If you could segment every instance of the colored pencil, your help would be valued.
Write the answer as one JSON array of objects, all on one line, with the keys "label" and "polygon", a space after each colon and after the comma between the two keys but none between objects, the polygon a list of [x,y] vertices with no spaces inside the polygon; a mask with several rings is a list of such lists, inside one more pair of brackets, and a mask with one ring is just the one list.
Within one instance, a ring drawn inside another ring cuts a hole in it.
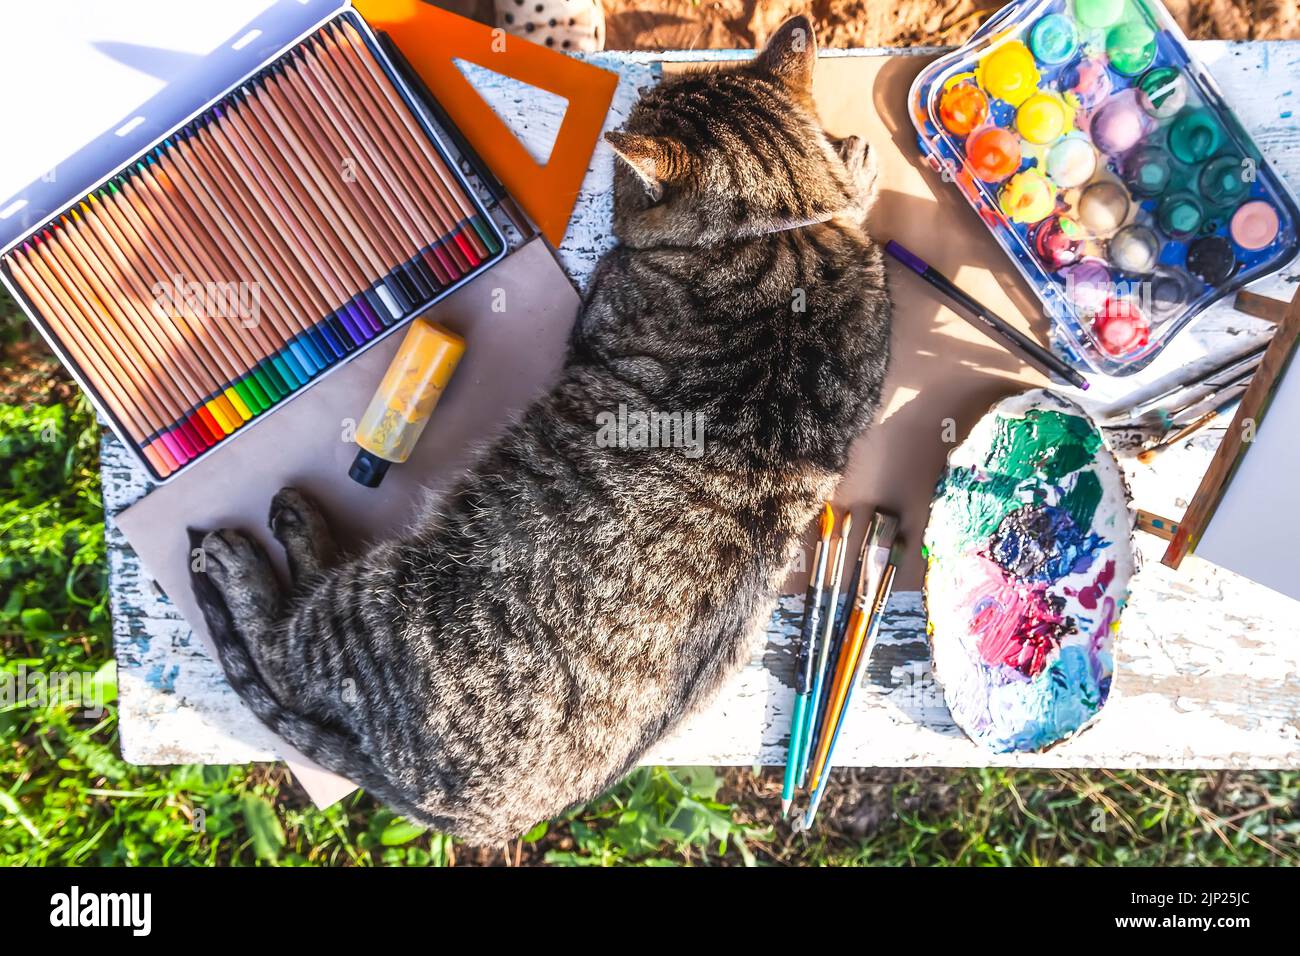
[{"label": "colored pencil", "polygon": [[834,521],[834,513],[829,503],[824,506],[821,516],[818,542],[814,554],[804,605],[804,612],[795,677],[796,688],[782,792],[782,816],[788,815],[797,781],[799,758],[805,726],[805,718],[812,687],[813,648],[819,628],[824,572],[827,564]]},{"label": "colored pencil", "polygon": [[305,39],[7,251],[1,262],[20,296],[157,479],[167,479],[397,324],[413,316],[502,251],[500,237],[444,157],[370,43],[346,12]]}]

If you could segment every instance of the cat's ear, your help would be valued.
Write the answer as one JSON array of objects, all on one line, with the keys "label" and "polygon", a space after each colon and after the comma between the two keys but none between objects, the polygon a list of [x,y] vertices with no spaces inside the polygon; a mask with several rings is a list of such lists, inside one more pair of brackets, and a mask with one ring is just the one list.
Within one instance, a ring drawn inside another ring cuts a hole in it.
[{"label": "cat's ear", "polygon": [[617,131],[606,132],[605,138],[619,158],[626,163],[645,185],[654,198],[661,196],[664,185],[687,177],[692,167],[692,160],[685,147],[678,141],[669,137],[653,136]]},{"label": "cat's ear", "polygon": [[789,19],[772,34],[756,61],[761,70],[779,79],[796,92],[806,93],[811,90],[813,73],[817,57],[816,37],[812,23],[807,16],[797,15]]}]

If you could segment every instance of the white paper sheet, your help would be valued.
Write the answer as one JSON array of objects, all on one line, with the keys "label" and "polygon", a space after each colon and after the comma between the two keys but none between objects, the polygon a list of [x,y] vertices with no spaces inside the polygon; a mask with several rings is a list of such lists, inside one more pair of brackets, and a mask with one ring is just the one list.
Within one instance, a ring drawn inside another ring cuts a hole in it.
[{"label": "white paper sheet", "polygon": [[1203,558],[1300,601],[1300,500],[1296,493],[1300,478],[1300,436],[1295,432],[1300,416],[1300,362],[1294,359],[1282,379],[1258,429],[1194,553]]}]

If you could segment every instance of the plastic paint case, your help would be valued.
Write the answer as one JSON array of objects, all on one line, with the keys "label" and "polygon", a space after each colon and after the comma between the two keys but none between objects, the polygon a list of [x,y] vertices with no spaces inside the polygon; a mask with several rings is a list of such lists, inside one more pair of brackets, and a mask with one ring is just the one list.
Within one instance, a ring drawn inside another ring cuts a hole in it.
[{"label": "plastic paint case", "polygon": [[[1052,348],[1080,369],[1121,377],[1148,366],[1170,340],[1206,308],[1250,282],[1285,266],[1300,250],[1300,208],[1221,97],[1209,73],[1188,53],[1185,37],[1158,0],[1017,0],[998,12],[963,46],[923,69],[910,90],[909,107],[926,163],[955,183],[1040,298],[1052,325]],[[940,99],[956,84],[969,84],[988,98],[986,122],[960,133],[945,125]],[[1045,205],[1027,192],[1026,170],[1044,175],[1054,188],[1054,208],[1044,217]],[[1061,136],[1044,142],[1056,129],[1048,98],[1064,103],[1067,116]],[[1067,244],[1052,226],[1062,217],[1072,230]],[[1107,325],[1121,313],[1125,334],[1119,334]],[[1094,170],[1082,144],[1091,144],[1097,157]],[[1020,160],[1013,168],[1007,161],[1019,146]],[[1234,163],[1242,170],[1239,182],[1232,181]],[[993,142],[1000,163],[989,163]],[[1083,275],[1097,288],[1080,288]],[[1155,236],[1155,257],[1145,248]]]}]

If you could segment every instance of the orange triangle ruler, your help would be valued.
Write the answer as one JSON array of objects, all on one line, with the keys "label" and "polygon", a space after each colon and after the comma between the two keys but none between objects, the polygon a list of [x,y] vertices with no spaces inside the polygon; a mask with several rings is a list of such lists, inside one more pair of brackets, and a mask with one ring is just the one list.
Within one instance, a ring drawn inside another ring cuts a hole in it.
[{"label": "orange triangle ruler", "polygon": [[[353,5],[374,30],[387,32],[466,139],[553,246],[560,246],[619,80],[618,75],[418,0],[354,0]],[[539,164],[455,65],[457,58],[561,97],[568,103],[547,163]]]}]

